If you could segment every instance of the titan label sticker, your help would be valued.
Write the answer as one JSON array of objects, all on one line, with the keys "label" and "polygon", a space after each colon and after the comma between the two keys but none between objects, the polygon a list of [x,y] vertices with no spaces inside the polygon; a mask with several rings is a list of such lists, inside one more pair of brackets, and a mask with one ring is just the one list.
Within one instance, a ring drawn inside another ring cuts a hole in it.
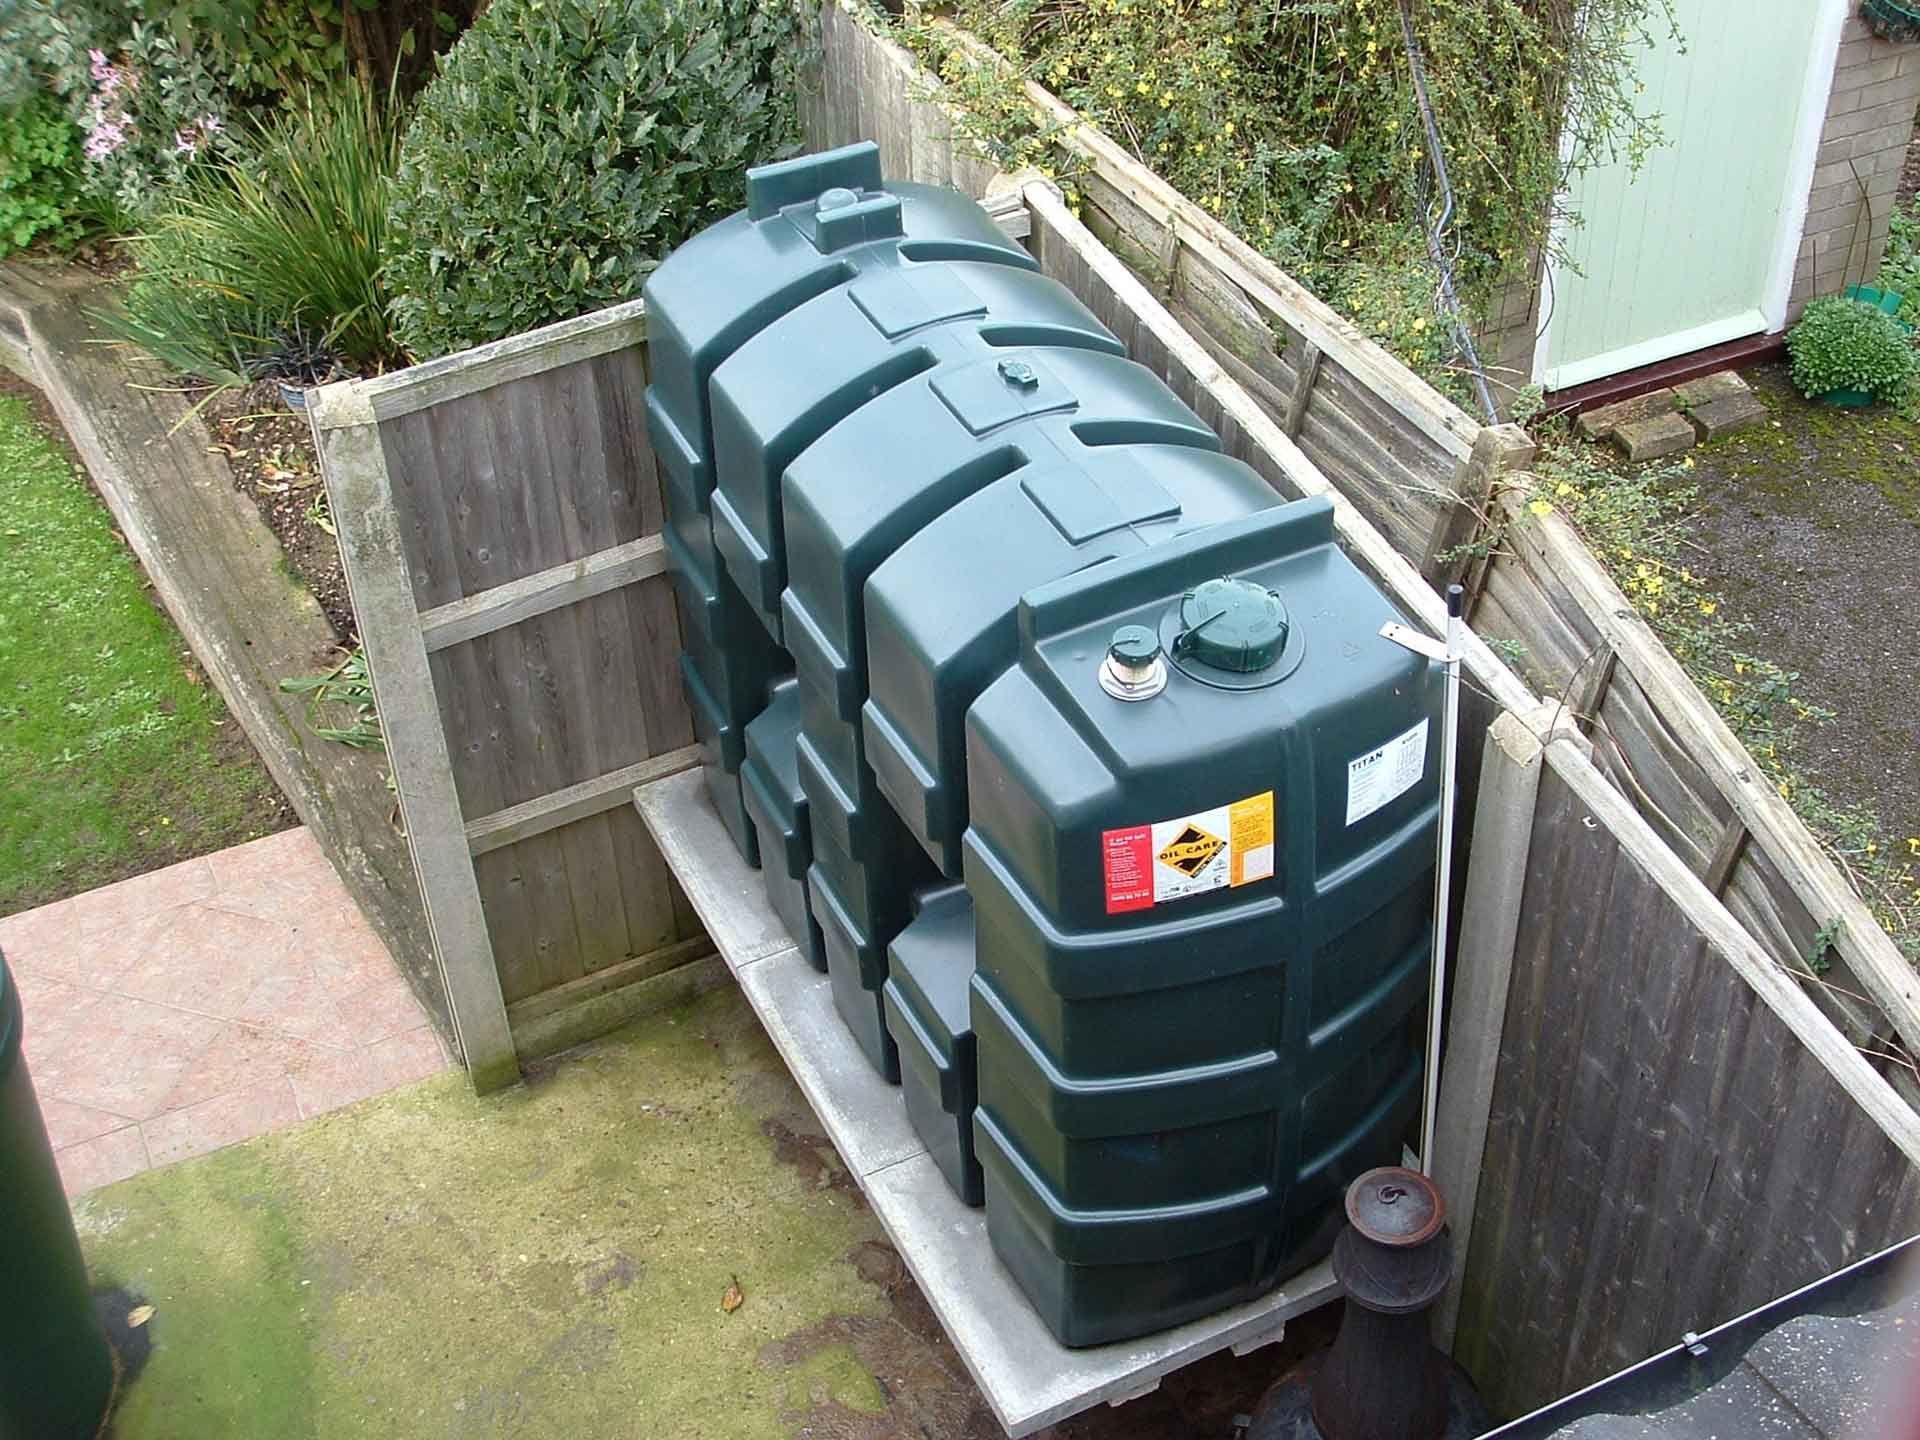
[{"label": "titan label sticker", "polygon": [[1414,787],[1423,778],[1430,722],[1423,720],[1417,726],[1385,744],[1352,760],[1348,766],[1348,788],[1346,824],[1350,826],[1374,813]]}]

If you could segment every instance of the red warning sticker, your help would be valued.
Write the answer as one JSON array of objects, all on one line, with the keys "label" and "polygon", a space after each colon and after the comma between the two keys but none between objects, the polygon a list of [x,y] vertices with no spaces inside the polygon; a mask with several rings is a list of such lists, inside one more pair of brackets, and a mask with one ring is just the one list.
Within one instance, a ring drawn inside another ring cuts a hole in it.
[{"label": "red warning sticker", "polygon": [[1103,857],[1107,914],[1115,914],[1149,908],[1154,905],[1152,827],[1143,825],[1103,832]]},{"label": "red warning sticker", "polygon": [[1102,857],[1107,914],[1116,914],[1146,909],[1162,903],[1269,879],[1274,875],[1274,796],[1271,790],[1226,805],[1145,825],[1102,832]]}]

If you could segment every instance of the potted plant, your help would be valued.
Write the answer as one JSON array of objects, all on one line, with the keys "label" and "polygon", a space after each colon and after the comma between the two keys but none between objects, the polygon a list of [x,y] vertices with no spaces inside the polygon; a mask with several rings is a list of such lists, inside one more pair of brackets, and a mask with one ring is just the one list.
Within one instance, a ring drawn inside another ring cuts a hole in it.
[{"label": "potted plant", "polygon": [[1860,16],[1874,36],[1892,41],[1906,41],[1920,38],[1920,7],[1907,0],[1862,0]]},{"label": "potted plant", "polygon": [[1812,301],[1787,337],[1793,383],[1806,397],[1840,407],[1860,407],[1878,400],[1897,400],[1905,393],[1920,365],[1906,331],[1893,317],[1879,309],[1847,298],[1835,296]]}]

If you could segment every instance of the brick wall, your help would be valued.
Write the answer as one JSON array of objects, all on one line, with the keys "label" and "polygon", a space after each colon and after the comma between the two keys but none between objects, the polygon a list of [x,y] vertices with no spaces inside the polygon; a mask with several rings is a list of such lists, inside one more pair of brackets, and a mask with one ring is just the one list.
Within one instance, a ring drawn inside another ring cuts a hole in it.
[{"label": "brick wall", "polygon": [[[1847,19],[1810,192],[1806,224],[1796,263],[1788,317],[1791,324],[1807,301],[1873,277],[1886,246],[1894,200],[1920,105],[1920,43],[1896,44],[1873,38],[1856,14]],[[1512,393],[1530,380],[1533,355],[1542,313],[1541,268],[1536,261],[1529,273],[1509,281],[1490,306],[1476,335],[1504,408]]]},{"label": "brick wall", "polygon": [[1789,316],[1790,323],[1809,299],[1841,291],[1847,285],[1872,278],[1884,251],[1894,200],[1920,102],[1920,43],[1896,44],[1873,38],[1857,15],[1848,17],[1808,203],[1807,223],[1797,259]]}]

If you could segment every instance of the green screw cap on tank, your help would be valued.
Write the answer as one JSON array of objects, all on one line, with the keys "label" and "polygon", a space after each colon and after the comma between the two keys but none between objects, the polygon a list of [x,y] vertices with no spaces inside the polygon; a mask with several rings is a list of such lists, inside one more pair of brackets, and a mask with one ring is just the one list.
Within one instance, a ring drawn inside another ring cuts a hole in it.
[{"label": "green screw cap on tank", "polygon": [[1260,671],[1272,665],[1284,650],[1290,629],[1286,608],[1276,593],[1250,581],[1224,577],[1205,582],[1186,594],[1180,602],[1180,629],[1173,646],[1178,654],[1216,670],[1242,674]]}]

